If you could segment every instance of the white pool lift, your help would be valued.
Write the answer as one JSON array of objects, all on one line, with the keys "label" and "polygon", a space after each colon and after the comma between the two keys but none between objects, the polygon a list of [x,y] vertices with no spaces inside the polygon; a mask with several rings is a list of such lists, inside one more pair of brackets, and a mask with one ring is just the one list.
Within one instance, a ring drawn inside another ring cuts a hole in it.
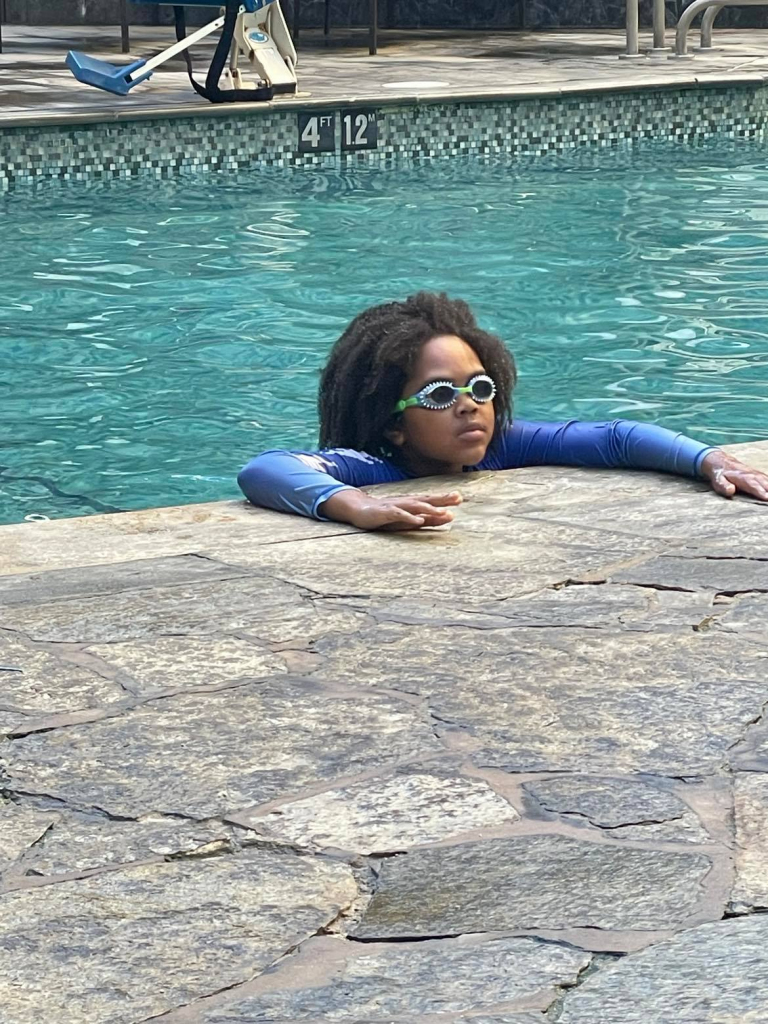
[{"label": "white pool lift", "polygon": [[[177,42],[154,56],[119,66],[72,50],[68,54],[65,62],[78,81],[117,95],[126,95],[136,86],[147,80],[159,66],[179,54],[184,56],[192,85],[198,93],[213,102],[270,100],[275,93],[295,93],[297,84],[296,71],[297,55],[278,0],[195,0],[195,4],[173,4],[176,20]],[[221,34],[204,86],[196,82],[192,74],[189,47],[219,30]],[[219,17],[187,36],[184,21],[183,6],[219,7]],[[247,61],[254,80],[244,78],[240,65],[242,57]]]}]

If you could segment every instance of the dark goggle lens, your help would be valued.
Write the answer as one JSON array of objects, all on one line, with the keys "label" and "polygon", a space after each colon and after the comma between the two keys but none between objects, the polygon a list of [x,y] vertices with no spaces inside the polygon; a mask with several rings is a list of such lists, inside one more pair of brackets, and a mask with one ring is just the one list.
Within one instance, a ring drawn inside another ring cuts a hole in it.
[{"label": "dark goggle lens", "polygon": [[441,385],[430,392],[429,397],[430,401],[437,405],[448,405],[453,402],[455,395],[454,389],[448,385]]},{"label": "dark goggle lens", "polygon": [[474,399],[481,402],[490,400],[494,390],[492,382],[488,379],[480,379],[473,382],[471,395]]}]

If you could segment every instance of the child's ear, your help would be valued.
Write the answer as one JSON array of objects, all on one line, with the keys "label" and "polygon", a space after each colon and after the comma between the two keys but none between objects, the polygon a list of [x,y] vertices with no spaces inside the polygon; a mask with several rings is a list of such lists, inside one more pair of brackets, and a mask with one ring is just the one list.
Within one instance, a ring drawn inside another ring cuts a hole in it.
[{"label": "child's ear", "polygon": [[404,431],[396,426],[392,428],[384,431],[384,436],[396,447],[402,447],[405,442],[405,438]]}]

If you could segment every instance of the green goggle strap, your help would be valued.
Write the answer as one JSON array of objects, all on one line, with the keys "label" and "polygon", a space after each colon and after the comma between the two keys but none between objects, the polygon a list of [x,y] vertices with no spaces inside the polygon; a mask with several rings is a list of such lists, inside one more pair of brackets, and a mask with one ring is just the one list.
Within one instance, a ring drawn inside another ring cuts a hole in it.
[{"label": "green goggle strap", "polygon": [[[394,412],[397,413],[401,412],[406,408],[420,404],[420,395],[416,395],[408,398],[400,400],[395,407]],[[464,387],[454,387],[455,396],[465,393],[470,393],[474,390],[471,384]]]}]

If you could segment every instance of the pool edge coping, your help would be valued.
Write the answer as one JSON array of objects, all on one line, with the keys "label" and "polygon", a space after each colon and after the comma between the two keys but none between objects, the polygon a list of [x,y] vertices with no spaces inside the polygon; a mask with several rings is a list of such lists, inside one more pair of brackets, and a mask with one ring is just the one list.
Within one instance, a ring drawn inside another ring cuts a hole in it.
[{"label": "pool edge coping", "polygon": [[594,96],[619,93],[636,93],[660,91],[689,91],[727,86],[760,87],[768,85],[768,72],[739,72],[697,76],[693,75],[672,79],[663,77],[640,80],[636,78],[623,82],[578,82],[556,86],[530,85],[487,91],[447,91],[381,96],[343,94],[333,98],[298,97],[256,103],[218,104],[192,102],[187,106],[161,106],[137,110],[88,111],[77,113],[0,116],[0,134],[10,129],[37,127],[73,127],[79,125],[111,125],[152,120],[175,120],[200,117],[230,117],[238,114],[248,117],[280,112],[315,110],[336,110],[347,107],[366,108],[389,108],[438,105],[449,103],[477,104],[532,99],[562,99],[574,96]]}]

